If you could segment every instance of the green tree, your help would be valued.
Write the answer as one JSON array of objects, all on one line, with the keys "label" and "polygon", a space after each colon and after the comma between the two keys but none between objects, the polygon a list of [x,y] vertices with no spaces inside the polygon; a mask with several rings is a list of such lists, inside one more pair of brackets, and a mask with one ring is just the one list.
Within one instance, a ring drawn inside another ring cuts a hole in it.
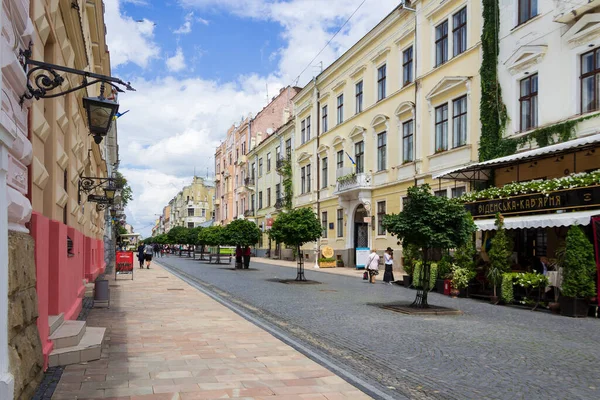
[{"label": "green tree", "polygon": [[596,268],[594,260],[594,250],[592,245],[582,230],[579,226],[571,226],[568,232],[566,242],[566,247],[563,270],[563,281],[561,291],[564,296],[568,297],[581,298],[590,297],[595,295],[595,276]]},{"label": "green tree", "polygon": [[171,228],[167,234],[168,239],[170,244],[186,244],[188,235],[187,228],[186,228],[182,226],[176,226],[172,228]]},{"label": "green tree", "polygon": [[283,243],[294,248],[299,255],[297,265],[297,281],[306,281],[304,274],[304,262],[300,252],[300,247],[305,244],[316,241],[322,234],[322,226],[316,214],[309,208],[300,208],[281,213],[274,222],[268,234],[271,239],[279,243]]},{"label": "green tree", "polygon": [[117,170],[115,173],[115,180],[116,186],[121,188],[121,201],[124,207],[133,199],[133,191],[128,182],[126,178]]},{"label": "green tree", "polygon": [[235,246],[239,246],[243,247],[248,246],[252,246],[259,242],[261,236],[261,232],[257,225],[250,221],[242,219],[236,219],[228,224],[226,227],[231,244]]},{"label": "green tree", "polygon": [[431,277],[431,259],[430,254],[433,249],[446,249],[459,247],[469,240],[476,228],[473,222],[466,217],[467,213],[462,205],[443,197],[437,197],[432,194],[430,186],[426,184],[421,186],[414,186],[408,189],[408,200],[402,212],[398,214],[391,214],[384,217],[383,225],[386,230],[398,239],[403,246],[411,245],[421,249],[422,259],[421,277],[418,279],[422,284],[412,305],[419,308],[428,308],[427,297],[429,284]]},{"label": "green tree", "polygon": [[215,225],[204,229],[200,232],[198,241],[208,246],[217,247],[217,254],[220,255],[220,247],[223,246],[232,244],[231,239],[229,236],[229,231],[223,226],[219,226]]},{"label": "green tree", "polygon": [[488,254],[490,261],[487,272],[487,277],[493,286],[493,296],[497,298],[497,286],[501,284],[503,274],[510,271],[510,259],[512,252],[512,244],[506,233],[504,226],[503,217],[497,212],[495,221],[496,229],[496,234],[491,242],[491,247]]}]

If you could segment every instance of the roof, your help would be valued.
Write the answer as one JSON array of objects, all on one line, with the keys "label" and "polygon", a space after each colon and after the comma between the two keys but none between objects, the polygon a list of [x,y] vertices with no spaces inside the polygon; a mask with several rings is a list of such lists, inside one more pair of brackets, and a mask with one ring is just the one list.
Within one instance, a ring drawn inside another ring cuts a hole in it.
[{"label": "roof", "polygon": [[[503,220],[505,229],[511,230],[512,229],[539,228],[571,226],[572,225],[580,225],[585,226],[590,224],[591,218],[600,214],[600,210],[595,210],[581,211],[577,212],[557,213],[507,217]],[[489,219],[475,220],[475,223],[479,231],[487,231],[496,230],[495,221],[494,217]]]},{"label": "roof", "polygon": [[511,155],[494,159],[444,171],[437,174],[432,174],[432,179],[449,179],[469,181],[484,181],[489,180],[491,169],[505,166],[515,164],[515,162],[525,162],[548,157],[560,153],[572,153],[584,150],[588,148],[596,148],[600,143],[600,135],[599,133],[560,143],[518,153]]}]

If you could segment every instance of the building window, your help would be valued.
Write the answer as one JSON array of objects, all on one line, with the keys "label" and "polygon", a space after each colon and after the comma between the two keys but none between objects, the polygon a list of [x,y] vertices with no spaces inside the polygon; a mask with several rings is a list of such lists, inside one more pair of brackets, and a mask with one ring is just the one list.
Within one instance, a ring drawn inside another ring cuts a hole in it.
[{"label": "building window", "polygon": [[202,209],[201,212],[201,216],[204,217],[206,216],[206,209]]},{"label": "building window", "polygon": [[306,184],[307,192],[310,192],[311,190],[311,166],[309,163],[306,167]]},{"label": "building window", "polygon": [[322,133],[324,133],[328,131],[328,106],[326,105],[322,107]]},{"label": "building window", "polygon": [[276,155],[276,160],[282,159],[281,158],[281,151],[280,146],[277,146],[275,151]]},{"label": "building window", "polygon": [[321,220],[322,226],[322,238],[327,238],[327,228],[328,221],[327,216],[327,212],[323,211],[325,212],[322,212],[322,222]]},{"label": "building window", "polygon": [[466,144],[467,134],[467,96],[463,96],[453,101],[453,146],[454,148],[462,146]]},{"label": "building window", "polygon": [[520,81],[520,96],[519,100],[520,106],[520,131],[526,131],[531,129],[537,127],[538,123],[538,75],[534,74]]},{"label": "building window", "polygon": [[267,188],[267,200],[266,198],[267,207],[270,207],[271,205],[271,188]]},{"label": "building window", "polygon": [[447,189],[443,189],[435,191],[434,190],[434,195],[437,197],[447,197]]},{"label": "building window", "polygon": [[258,176],[261,177],[263,173],[263,159],[261,158],[259,159]]},{"label": "building window", "polygon": [[188,217],[193,217],[194,215],[194,208],[188,208]]},{"label": "building window", "polygon": [[286,142],[286,156],[287,158],[291,158],[291,139],[287,139]]},{"label": "building window", "polygon": [[413,162],[413,152],[414,130],[414,123],[413,119],[403,123],[403,162]]},{"label": "building window", "polygon": [[275,190],[276,192],[276,200],[280,200],[281,198],[281,186],[280,184],[276,184]]},{"label": "building window", "polygon": [[306,142],[306,120],[302,120],[301,123],[301,142],[302,144]]},{"label": "building window", "polygon": [[302,167],[301,170],[301,194],[307,193],[306,192],[306,167]]},{"label": "building window", "polygon": [[188,228],[194,228],[194,222],[188,222],[187,225]]},{"label": "building window", "polygon": [[242,151],[242,155],[245,155],[246,153],[245,141],[244,143],[243,141],[241,147]]},{"label": "building window", "polygon": [[262,191],[260,192],[259,193],[258,202],[259,200],[258,208],[259,210],[263,208],[263,193]]},{"label": "building window", "polygon": [[379,201],[381,202],[377,202],[377,234],[381,236],[386,234],[386,232],[383,226],[383,219],[386,214],[386,202],[384,201]]},{"label": "building window", "polygon": [[343,113],[344,97],[343,94],[342,94],[337,97],[337,124],[341,124],[343,121],[344,120]]},{"label": "building window", "polygon": [[386,96],[386,66],[384,63],[384,65],[379,68],[378,67],[377,79],[378,101],[382,100],[387,97]]},{"label": "building window", "polygon": [[436,61],[436,67],[444,63],[448,60],[448,21],[446,20],[436,27],[435,31],[435,35]]},{"label": "building window", "polygon": [[311,137],[311,118],[309,115],[306,119],[306,141],[309,141]]},{"label": "building window", "polygon": [[252,163],[251,176],[252,180],[256,179],[255,178],[256,164],[257,163]]},{"label": "building window", "polygon": [[444,151],[448,149],[448,104],[443,105],[435,108],[435,153],[439,152]]},{"label": "building window", "polygon": [[323,189],[327,188],[328,184],[328,159],[327,157],[323,157],[321,161],[322,163],[322,178],[321,176],[322,184],[322,189]]},{"label": "building window", "polygon": [[271,152],[267,153],[267,172],[270,172],[271,168],[271,153],[269,153]]},{"label": "building window", "polygon": [[357,114],[363,111],[363,81],[359,81],[355,86],[355,102],[356,100],[355,113]]},{"label": "building window", "polygon": [[519,4],[518,17],[518,24],[522,24],[534,17],[538,14],[537,0],[518,0]]},{"label": "building window", "polygon": [[411,46],[403,52],[403,85],[410,84],[413,80],[413,47]]},{"label": "building window", "polygon": [[237,163],[239,159],[239,150],[240,149],[236,148],[236,159],[235,157],[236,163]]},{"label": "building window", "polygon": [[255,207],[256,203],[255,194],[252,194],[251,197],[251,211],[254,212]]},{"label": "building window", "polygon": [[457,56],[467,50],[467,11],[466,7],[465,7],[453,15],[453,56]]},{"label": "building window", "polygon": [[378,147],[377,151],[378,167],[378,171],[386,170],[386,155],[387,137],[386,132],[382,132],[377,135],[377,143]]},{"label": "building window", "polygon": [[338,209],[337,212],[337,237],[343,237],[343,209]]},{"label": "building window", "polygon": [[363,173],[364,171],[364,141],[361,141],[355,144],[355,161],[356,173]]},{"label": "building window", "polygon": [[465,194],[466,190],[467,189],[463,186],[459,187],[453,188],[451,190],[451,197],[454,198],[460,197]]},{"label": "building window", "polygon": [[344,152],[343,150],[339,150],[336,154],[336,160],[337,168],[338,170],[344,167]]}]

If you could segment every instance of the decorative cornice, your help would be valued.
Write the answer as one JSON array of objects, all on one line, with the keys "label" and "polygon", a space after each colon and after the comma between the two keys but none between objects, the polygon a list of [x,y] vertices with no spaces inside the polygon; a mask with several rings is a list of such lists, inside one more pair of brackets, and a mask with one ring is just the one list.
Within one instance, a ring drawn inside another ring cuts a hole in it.
[{"label": "decorative cornice", "polygon": [[386,57],[389,52],[391,51],[391,47],[389,46],[386,47],[377,52],[375,56],[371,58],[371,62],[376,64],[377,63],[385,57]]},{"label": "decorative cornice", "polygon": [[346,80],[344,79],[336,84],[332,89],[333,92],[336,92],[343,88],[346,84]]},{"label": "decorative cornice", "polygon": [[366,64],[363,64],[356,68],[350,75],[351,79],[353,79],[353,80],[359,77],[366,69]]}]

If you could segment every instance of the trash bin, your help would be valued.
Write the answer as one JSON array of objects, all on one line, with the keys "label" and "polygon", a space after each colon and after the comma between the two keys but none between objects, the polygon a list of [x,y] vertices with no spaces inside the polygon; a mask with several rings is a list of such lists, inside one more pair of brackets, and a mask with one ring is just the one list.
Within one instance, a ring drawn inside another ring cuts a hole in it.
[{"label": "trash bin", "polygon": [[94,299],[94,304],[99,306],[103,305],[109,307],[110,299],[109,280],[95,280]]}]

